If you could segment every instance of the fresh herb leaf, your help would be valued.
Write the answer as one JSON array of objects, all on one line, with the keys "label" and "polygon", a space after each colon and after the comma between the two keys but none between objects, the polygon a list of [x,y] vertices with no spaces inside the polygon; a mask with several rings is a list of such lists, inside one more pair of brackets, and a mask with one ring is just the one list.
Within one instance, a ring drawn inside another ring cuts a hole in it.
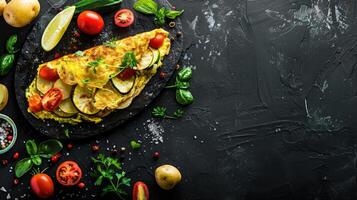
[{"label": "fresh herb leaf", "polygon": [[16,163],[15,168],[15,174],[17,178],[20,178],[21,177],[26,173],[32,168],[33,164],[30,158],[25,158],[21,160]]},{"label": "fresh herb leaf", "polygon": [[141,146],[141,144],[136,141],[132,140],[130,143],[132,149],[139,149]]},{"label": "fresh herb leaf", "polygon": [[116,42],[117,38],[112,38],[112,39],[103,43],[104,46],[111,48],[115,48],[116,46]]},{"label": "fresh herb leaf", "polygon": [[166,110],[167,110],[165,107],[161,106],[157,106],[156,108],[155,106],[152,112],[152,116],[154,117],[161,118],[165,118],[166,114]]},{"label": "fresh herb leaf", "polygon": [[36,155],[38,150],[36,143],[35,144],[34,140],[28,140],[25,145],[26,147],[27,153],[30,155]]},{"label": "fresh herb leaf", "polygon": [[174,116],[177,118],[180,118],[184,115],[184,111],[181,109],[179,109],[174,112]]},{"label": "fresh herb leaf", "polygon": [[70,134],[68,129],[65,129],[64,133],[67,138],[70,138]]},{"label": "fresh herb leaf", "polygon": [[53,139],[49,139],[51,140],[47,140],[39,144],[38,153],[41,157],[47,158],[51,158],[54,155],[61,151],[63,147],[62,143],[60,141]]},{"label": "fresh herb leaf", "polygon": [[119,172],[118,170],[121,170],[121,166],[120,162],[116,159],[111,157],[106,157],[102,154],[99,154],[96,158],[94,157],[91,158],[95,166],[95,171],[90,175],[95,178],[96,178],[95,185],[99,186],[106,183],[107,185],[104,186],[102,190],[102,195],[104,195],[108,193],[115,193],[119,198],[124,199],[123,196],[126,195],[126,194],[122,187],[125,186],[130,186],[130,179],[124,176],[126,175],[124,171]]},{"label": "fresh herb leaf", "polygon": [[165,21],[166,9],[163,7],[159,9],[158,12],[155,13],[155,15],[154,22],[159,25],[164,25],[165,23]]},{"label": "fresh herb leaf", "polygon": [[84,56],[84,52],[82,51],[76,51],[75,54],[77,56]]},{"label": "fresh herb leaf", "polygon": [[84,78],[86,79],[82,79],[81,82],[84,84],[88,84],[90,81],[90,79],[88,78]]},{"label": "fresh herb leaf", "polygon": [[122,63],[119,68],[119,71],[122,71],[127,68],[132,68],[136,67],[137,63],[137,62],[134,52],[127,52],[124,56],[122,62]]},{"label": "fresh herb leaf", "polygon": [[189,90],[179,89],[177,90],[176,91],[176,100],[179,104],[184,105],[188,105],[193,103],[194,99],[194,98],[190,91]]},{"label": "fresh herb leaf", "polygon": [[17,53],[19,50],[20,49],[15,49],[15,46],[18,40],[18,36],[15,34],[13,35],[11,35],[8,39],[6,43],[6,51],[7,49],[8,53],[13,54]]},{"label": "fresh herb leaf", "polygon": [[167,18],[171,19],[175,19],[179,16],[183,14],[184,10],[179,11],[173,10],[166,10],[165,15]]},{"label": "fresh herb leaf", "polygon": [[38,155],[32,155],[31,158],[31,160],[33,164],[39,166],[37,165],[41,165],[42,161],[41,157]]},{"label": "fresh herb leaf", "polygon": [[157,10],[158,10],[158,6],[156,2],[152,0],[138,0],[133,6],[136,11],[146,14],[156,14]]},{"label": "fresh herb leaf", "polygon": [[76,14],[81,12],[85,10],[101,10],[116,6],[122,2],[122,0],[82,0],[75,3],[74,6],[76,6],[75,14],[76,12]]}]

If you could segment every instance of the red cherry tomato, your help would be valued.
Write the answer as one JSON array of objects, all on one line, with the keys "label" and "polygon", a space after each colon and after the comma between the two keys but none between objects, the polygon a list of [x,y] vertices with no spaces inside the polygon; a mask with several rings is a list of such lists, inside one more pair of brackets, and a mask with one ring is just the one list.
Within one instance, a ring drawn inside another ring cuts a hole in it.
[{"label": "red cherry tomato", "polygon": [[133,195],[132,193],[133,200],[149,200],[149,192],[148,188],[146,184],[140,181],[139,181],[135,183],[133,189]]},{"label": "red cherry tomato", "polygon": [[42,79],[53,82],[57,80],[58,78],[59,80],[59,77],[56,69],[53,69],[46,66],[45,66],[41,68],[39,72],[39,75]]},{"label": "red cherry tomato", "polygon": [[166,37],[164,34],[158,33],[154,38],[150,40],[150,44],[149,42],[150,47],[157,49],[161,47],[162,46],[164,41]]},{"label": "red cherry tomato", "polygon": [[41,103],[42,103],[42,107],[47,111],[51,112],[55,110],[58,107],[62,100],[63,95],[62,94],[61,90],[57,88],[51,88],[43,97]]},{"label": "red cherry tomato", "polygon": [[42,103],[41,104],[42,99],[40,95],[36,93],[37,94],[35,94],[30,97],[29,96],[28,102],[30,111],[34,113],[38,112],[43,110]]},{"label": "red cherry tomato", "polygon": [[102,17],[97,13],[93,11],[84,11],[80,13],[77,19],[77,25],[80,31],[89,35],[96,35],[100,33],[104,27],[104,21]]},{"label": "red cherry tomato", "polygon": [[65,161],[58,166],[56,173],[56,178],[59,183],[64,186],[70,186],[77,185],[79,182],[82,176],[82,171],[81,169],[76,162],[72,161]]},{"label": "red cherry tomato", "polygon": [[123,80],[127,80],[134,76],[136,73],[136,71],[135,70],[130,68],[128,68],[124,69],[120,74],[119,72],[118,78],[122,79]]},{"label": "red cherry tomato", "polygon": [[42,198],[46,198],[51,197],[54,193],[54,184],[51,178],[46,174],[41,173],[33,176],[32,177],[30,181],[30,185],[33,192],[37,197]]},{"label": "red cherry tomato", "polygon": [[118,11],[117,11],[114,17],[114,20],[115,24],[119,27],[127,27],[133,24],[135,18],[134,15],[131,10],[126,9],[122,9]]}]

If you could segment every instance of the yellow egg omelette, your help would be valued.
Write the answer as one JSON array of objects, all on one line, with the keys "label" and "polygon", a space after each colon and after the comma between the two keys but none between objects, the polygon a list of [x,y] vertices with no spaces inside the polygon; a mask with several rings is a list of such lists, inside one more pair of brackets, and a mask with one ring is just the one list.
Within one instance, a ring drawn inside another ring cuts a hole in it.
[{"label": "yellow egg omelette", "polygon": [[[130,37],[115,41],[109,41],[103,44],[83,51],[79,51],[39,65],[37,71],[37,75],[29,86],[26,91],[26,96],[29,105],[28,112],[38,119],[51,119],[63,123],[77,124],[86,121],[97,123],[101,122],[103,118],[113,111],[127,108],[132,102],[135,97],[139,95],[151,78],[162,64],[164,57],[170,53],[171,42],[168,36],[168,32],[162,29],[156,29],[151,31],[138,34]],[[154,48],[150,46],[150,41],[160,35],[163,39],[162,45],[158,48]]]}]

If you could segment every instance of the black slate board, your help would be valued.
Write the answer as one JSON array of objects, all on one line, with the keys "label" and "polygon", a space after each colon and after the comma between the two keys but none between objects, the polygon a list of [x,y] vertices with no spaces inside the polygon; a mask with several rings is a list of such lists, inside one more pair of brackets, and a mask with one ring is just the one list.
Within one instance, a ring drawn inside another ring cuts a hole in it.
[{"label": "black slate board", "polygon": [[[41,133],[53,138],[64,139],[81,139],[97,135],[114,128],[124,123],[144,109],[160,92],[164,87],[174,72],[183,48],[183,37],[178,37],[176,34],[182,30],[182,25],[179,19],[176,19],[176,28],[169,28],[166,24],[163,28],[170,32],[170,38],[172,38],[172,45],[170,53],[163,61],[163,65],[156,75],[151,79],[142,92],[133,102],[131,106],[126,109],[117,111],[104,118],[102,122],[97,124],[86,122],[77,125],[61,124],[52,120],[46,120],[44,121],[37,119],[27,112],[28,105],[25,95],[25,91],[35,76],[38,65],[47,61],[53,60],[56,52],[62,55],[73,53],[78,50],[83,50],[98,45],[115,37],[119,39],[123,38],[143,32],[158,28],[153,22],[153,16],[149,16],[134,12],[136,19],[135,23],[130,27],[125,29],[116,27],[113,23],[113,18],[114,14],[118,9],[125,8],[132,8],[134,1],[130,0],[125,0],[113,11],[102,13],[105,23],[105,27],[102,33],[97,36],[87,36],[82,33],[80,39],[73,36],[75,31],[77,31],[76,24],[76,15],[73,19],[63,38],[54,50],[47,52],[43,51],[40,44],[42,34],[48,23],[59,11],[58,9],[51,9],[45,14],[38,19],[24,44],[17,63],[15,77],[15,89],[17,101],[20,108],[25,117],[34,128]],[[168,8],[172,6],[165,0],[158,0],[159,4]],[[160,79],[159,73],[162,71],[168,74],[165,79]],[[69,138],[64,134],[66,129],[69,131]],[[69,5],[74,1],[69,1]]]}]

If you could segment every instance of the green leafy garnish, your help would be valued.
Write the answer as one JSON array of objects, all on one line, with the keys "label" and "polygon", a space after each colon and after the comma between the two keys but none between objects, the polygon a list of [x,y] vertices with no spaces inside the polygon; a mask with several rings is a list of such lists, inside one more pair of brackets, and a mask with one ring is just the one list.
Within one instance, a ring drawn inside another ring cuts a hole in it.
[{"label": "green leafy garnish", "polygon": [[121,64],[119,68],[119,71],[122,71],[127,68],[132,68],[136,67],[137,63],[137,62],[134,52],[132,52],[130,51],[125,54]]},{"label": "green leafy garnish", "polygon": [[141,144],[136,141],[132,140],[130,143],[132,149],[139,149],[141,146]]},{"label": "green leafy garnish", "polygon": [[67,138],[69,138],[70,137],[69,130],[67,129],[65,129],[64,133]]},{"label": "green leafy garnish", "polygon": [[112,39],[103,43],[103,45],[107,47],[114,48],[116,47],[116,42],[117,38],[112,38]]},{"label": "green leafy garnish", "polygon": [[84,78],[86,79],[82,79],[81,82],[84,84],[88,84],[90,81],[90,79],[88,78]]},{"label": "green leafy garnish", "polygon": [[192,94],[189,90],[190,85],[189,81],[191,80],[193,71],[191,67],[185,67],[179,71],[176,77],[176,81],[174,85],[171,85],[164,88],[176,88],[176,102],[182,105],[188,105],[193,103],[194,99],[193,95]]},{"label": "green leafy garnish", "polygon": [[88,67],[92,68],[93,72],[94,73],[98,72],[96,71],[96,67],[100,66],[98,65],[100,64],[104,61],[103,60],[102,58],[97,58],[97,59],[88,63],[87,64]]},{"label": "green leafy garnish", "polygon": [[181,109],[179,109],[173,113],[174,116],[170,116],[166,114],[167,109],[165,107],[161,106],[157,106],[156,108],[155,106],[152,112],[152,116],[157,118],[170,119],[177,119],[182,117],[184,113],[185,112]]},{"label": "green leafy garnish", "polygon": [[82,51],[76,51],[75,54],[77,56],[84,56],[84,52]]},{"label": "green leafy garnish", "polygon": [[174,19],[181,15],[185,11],[177,11],[168,9],[163,7],[159,9],[158,6],[158,4],[153,0],[138,0],[134,5],[134,9],[139,12],[150,15],[155,15],[155,20],[154,18],[155,23],[159,25],[163,25],[165,22],[165,18]]},{"label": "green leafy garnish", "polygon": [[99,154],[96,158],[94,157],[91,158],[94,163],[95,167],[94,171],[91,174],[92,177],[96,178],[95,184],[96,186],[100,186],[106,184],[108,184],[103,187],[102,191],[102,195],[104,195],[108,193],[115,193],[119,198],[124,199],[124,195],[127,195],[122,186],[126,186],[130,187],[130,178],[127,178],[125,172],[123,171],[120,172],[121,168],[121,163],[116,159],[111,157],[107,157],[102,154]]},{"label": "green leafy garnish", "polygon": [[28,140],[25,144],[27,153],[30,155],[30,158],[25,158],[17,162],[15,166],[15,174],[17,178],[21,177],[30,170],[34,166],[32,165],[37,165],[37,166],[42,164],[42,158],[49,158],[57,153],[62,150],[63,146],[61,142],[57,140],[53,139],[50,139],[45,141],[41,143],[37,146],[37,145],[34,140]]},{"label": "green leafy garnish", "polygon": [[79,13],[85,10],[96,10],[105,9],[116,6],[123,1],[121,0],[83,0],[79,1],[72,5],[76,6],[76,8],[75,13]]}]

